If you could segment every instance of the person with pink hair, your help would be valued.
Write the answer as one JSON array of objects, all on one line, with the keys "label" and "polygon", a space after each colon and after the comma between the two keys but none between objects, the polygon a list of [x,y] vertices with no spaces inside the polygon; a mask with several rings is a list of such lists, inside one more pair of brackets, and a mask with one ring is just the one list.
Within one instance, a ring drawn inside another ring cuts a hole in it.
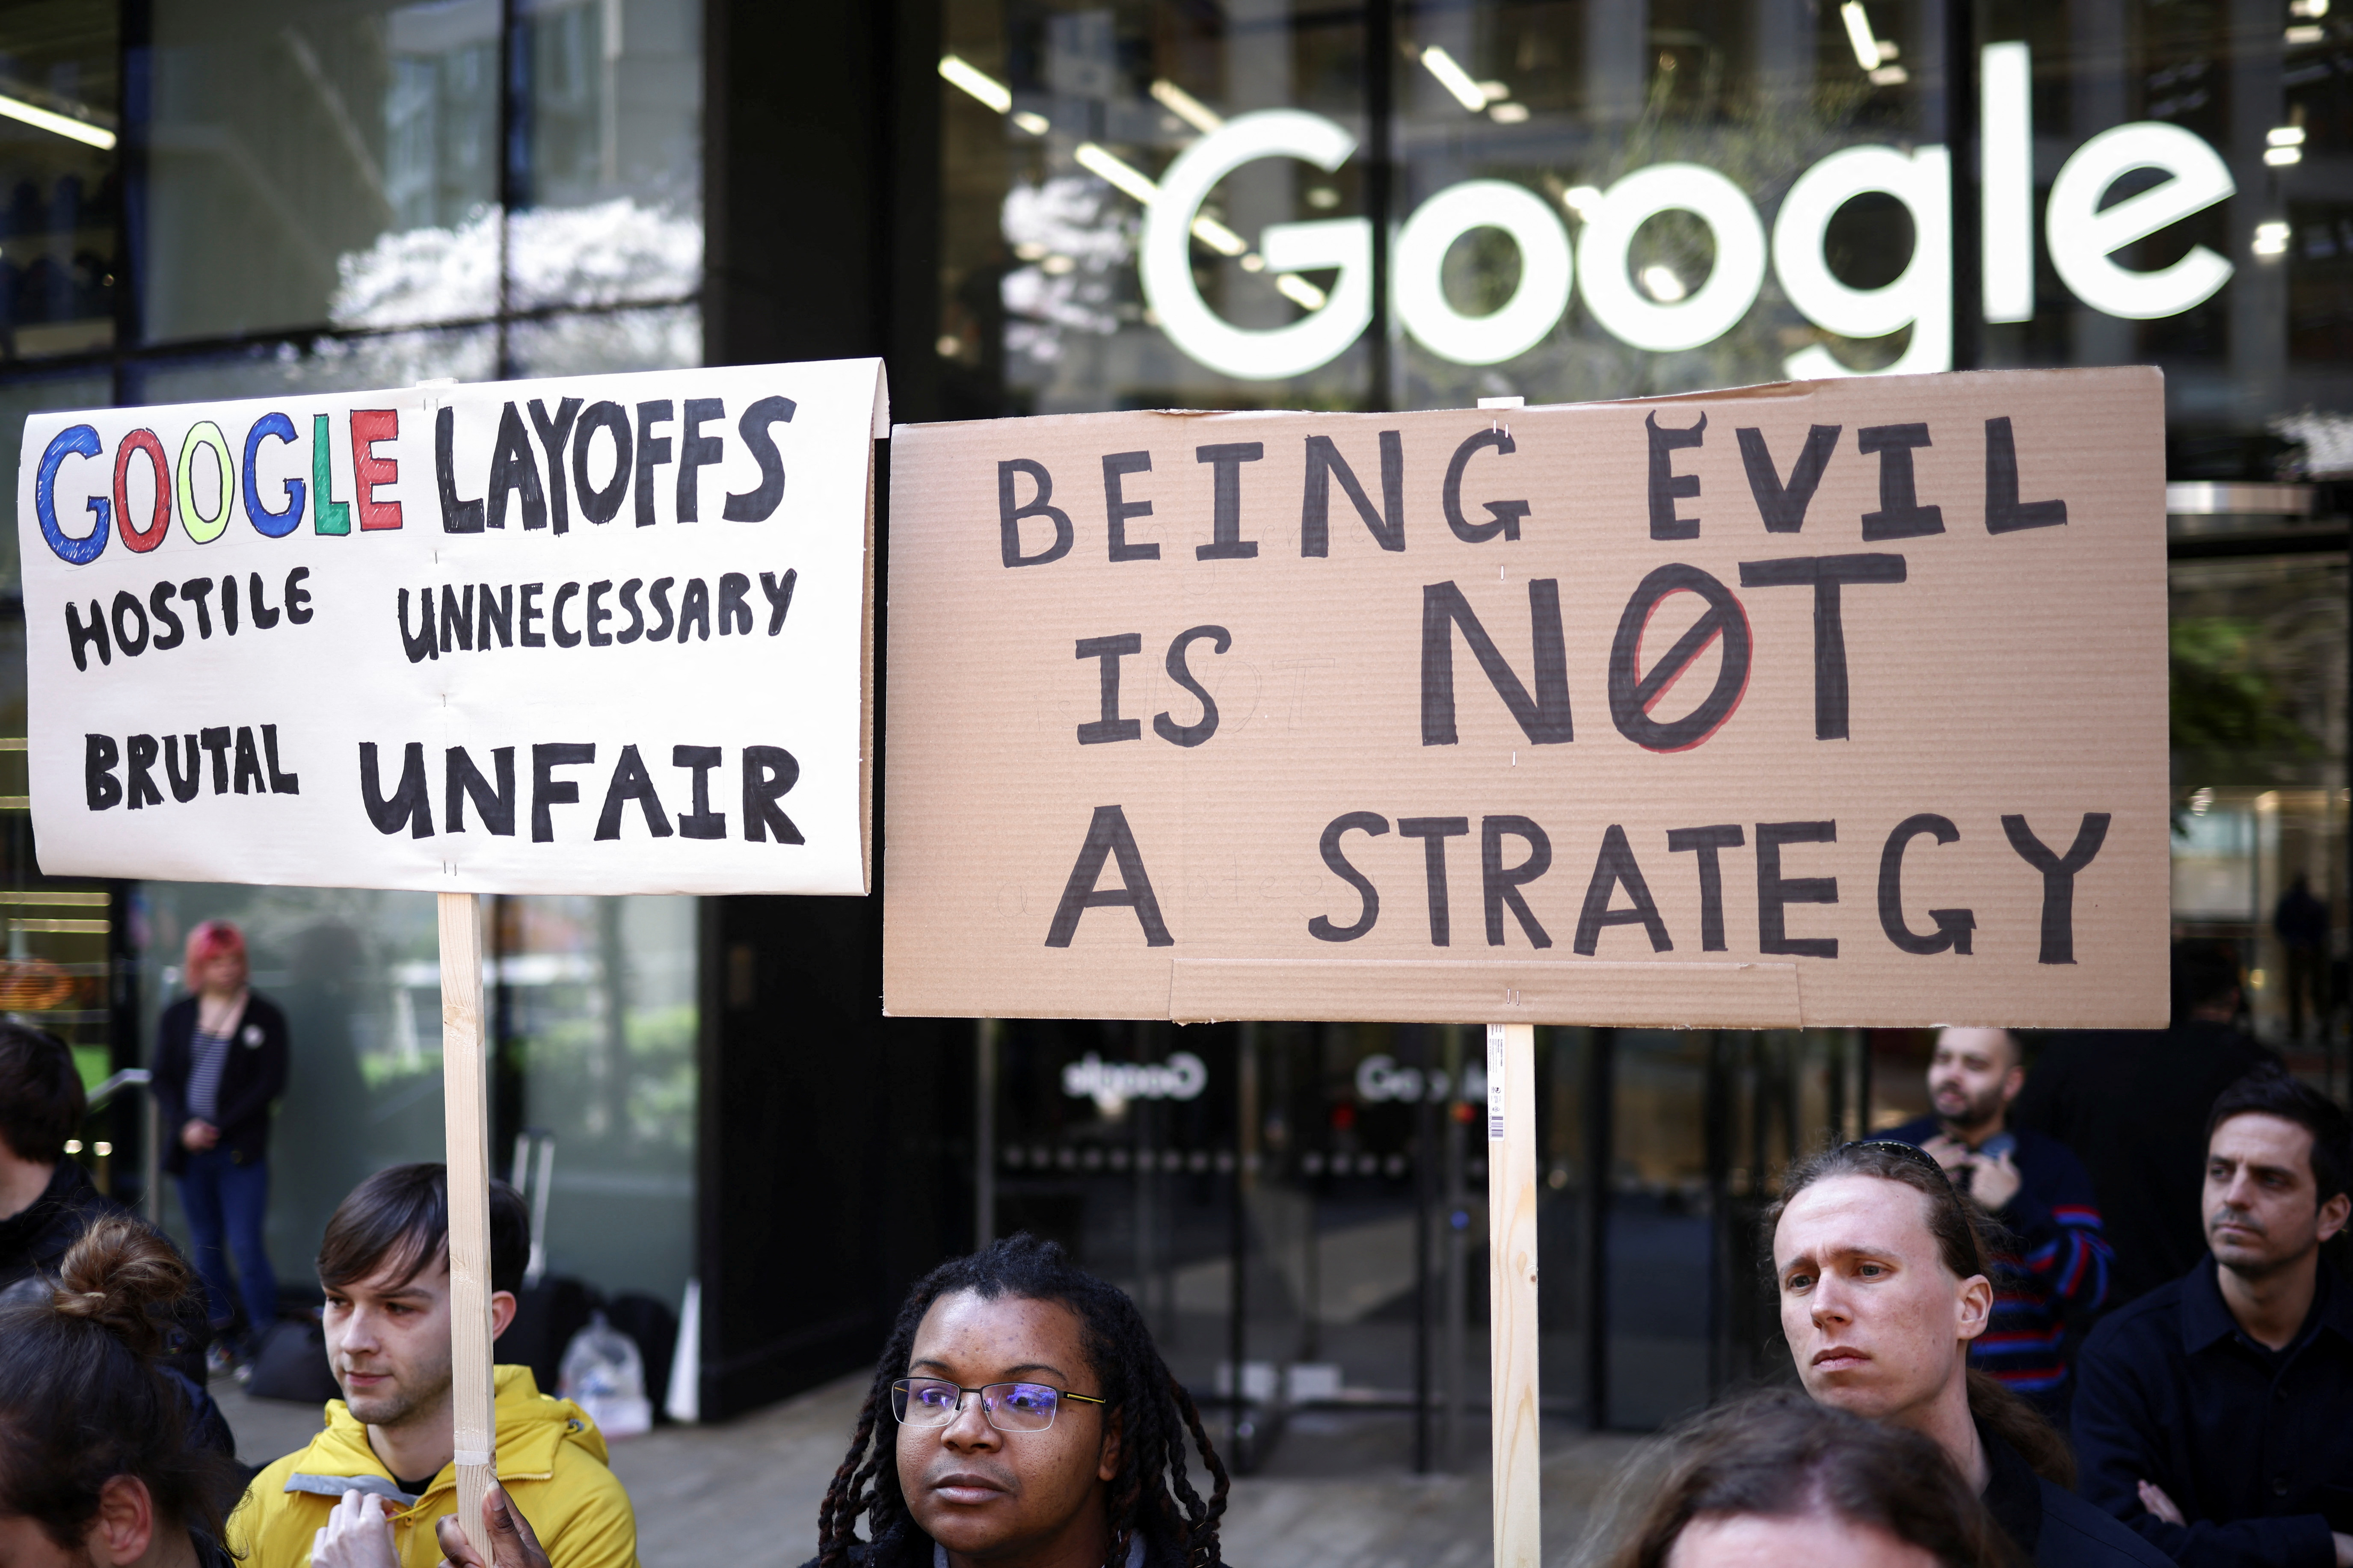
[{"label": "person with pink hair", "polygon": [[[281,1010],[249,989],[246,939],[235,924],[216,919],[200,923],[187,937],[184,974],[193,992],[166,1007],[159,1022],[152,1082],[164,1131],[164,1166],[177,1183],[196,1268],[204,1283],[216,1365],[236,1365],[258,1347],[278,1315],[277,1281],[264,1246],[270,1105],[286,1088],[289,1057],[288,1028]],[[240,1304],[245,1321],[241,1339],[236,1328]]]}]

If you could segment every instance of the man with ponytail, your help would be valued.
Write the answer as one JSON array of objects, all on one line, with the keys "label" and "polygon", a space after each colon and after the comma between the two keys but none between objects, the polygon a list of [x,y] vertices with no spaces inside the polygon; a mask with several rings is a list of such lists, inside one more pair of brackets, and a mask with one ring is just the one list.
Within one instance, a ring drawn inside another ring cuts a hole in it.
[{"label": "man with ponytail", "polygon": [[1831,1149],[1791,1166],[1766,1226],[1783,1331],[1804,1388],[1817,1402],[1922,1434],[1937,1443],[2023,1556],[2046,1568],[2162,1568],[2169,1561],[2107,1514],[2073,1494],[2073,1459],[2055,1428],[1997,1380],[1968,1367],[1969,1347],[1989,1322],[1994,1298],[1979,1212],[1965,1203],[1936,1160],[1909,1143],[1875,1139]]},{"label": "man with ponytail", "polygon": [[221,1546],[225,1513],[236,1497],[242,1472],[226,1455],[195,1440],[189,1387],[163,1366],[166,1330],[175,1309],[199,1289],[195,1274],[159,1234],[130,1219],[109,1216],[95,1224],[68,1250],[44,1297],[0,1305],[0,1563],[23,1568],[235,1568]]},{"label": "man with ponytail", "polygon": [[[1223,1568],[1218,1533],[1229,1484],[1190,1397],[1166,1367],[1133,1301],[1123,1292],[1073,1266],[1059,1246],[1020,1235],[937,1268],[914,1287],[895,1321],[845,1458],[819,1509],[819,1552],[807,1568]],[[1206,1501],[1187,1478],[1187,1448],[1197,1451],[1213,1484]]]}]

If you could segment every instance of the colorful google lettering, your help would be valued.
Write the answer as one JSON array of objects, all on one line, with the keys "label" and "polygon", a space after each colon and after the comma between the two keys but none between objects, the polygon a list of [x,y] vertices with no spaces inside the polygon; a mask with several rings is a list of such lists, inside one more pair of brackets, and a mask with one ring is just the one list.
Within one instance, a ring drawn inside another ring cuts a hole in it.
[{"label": "colorful google lettering", "polygon": [[[403,524],[402,503],[377,494],[398,479],[397,460],[375,448],[399,437],[398,409],[351,409],[345,420],[356,483],[351,501],[333,499],[330,415],[312,416],[311,479],[283,478],[280,507],[271,510],[261,495],[261,463],[265,440],[290,446],[299,439],[291,418],[280,410],[263,413],[245,433],[240,467],[219,424],[202,418],[188,427],[173,459],[153,429],[133,428],[116,445],[110,493],[90,495],[85,504],[96,525],[79,538],[66,532],[58,513],[56,493],[61,470],[69,458],[103,458],[105,448],[94,426],[83,423],[62,430],[45,447],[36,476],[34,506],[45,542],[68,564],[84,565],[99,558],[114,532],[132,552],[150,552],[162,544],[175,516],[191,544],[206,544],[223,536],[239,499],[247,519],[262,537],[283,538],[296,531],[308,508],[316,533],[349,534],[355,507],[362,531],[399,529]],[[144,459],[150,470],[153,500],[143,527],[134,520],[132,491],[134,459]]]},{"label": "colorful google lettering", "polygon": [[[175,516],[190,543],[204,545],[223,537],[237,502],[258,534],[277,540],[295,533],[307,510],[319,535],[349,534],[355,511],[361,531],[401,529],[404,504],[381,493],[400,480],[400,459],[381,448],[401,439],[400,409],[353,408],[344,416],[353,481],[351,500],[334,498],[332,416],[323,412],[311,417],[309,481],[290,476],[264,479],[264,463],[300,443],[295,423],[284,411],[263,412],[244,434],[241,465],[218,422],[199,417],[184,435],[174,459],[151,427],[133,428],[114,447],[111,490],[89,496],[84,504],[97,521],[86,535],[69,535],[59,518],[56,494],[68,459],[105,458],[104,444],[93,425],[78,423],[58,432],[45,447],[35,476],[34,507],[45,542],[69,565],[89,565],[117,532],[131,552],[152,552],[163,542]],[[591,524],[609,523],[628,502],[638,527],[656,521],[659,468],[675,468],[674,517],[682,523],[700,521],[700,477],[725,462],[727,437],[704,428],[727,419],[727,399],[713,396],[619,401],[567,397],[504,402],[486,466],[474,484],[462,484],[456,471],[456,410],[445,403],[433,412],[434,469],[442,532],[464,534],[503,529],[512,509],[524,529],[568,532],[575,510]],[[725,495],[721,515],[727,521],[765,521],[782,502],[786,472],[771,427],[792,421],[797,406],[791,398],[768,395],[750,400],[737,423],[737,437],[758,469],[751,489]],[[136,459],[146,462],[153,499],[142,526],[132,500]],[[271,483],[280,489],[274,510],[263,495]]]}]

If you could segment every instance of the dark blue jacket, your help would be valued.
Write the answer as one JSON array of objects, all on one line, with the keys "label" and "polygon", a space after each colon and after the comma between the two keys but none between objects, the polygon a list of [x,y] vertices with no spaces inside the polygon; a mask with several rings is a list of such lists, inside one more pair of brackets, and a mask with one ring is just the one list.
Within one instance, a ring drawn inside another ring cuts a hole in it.
[{"label": "dark blue jacket", "polygon": [[[2084,1494],[2182,1563],[2206,1568],[2328,1568],[2335,1561],[2330,1531],[2353,1531],[2353,1293],[2324,1261],[2307,1323],[2284,1352],[2270,1352],[2242,1333],[2221,1294],[2211,1257],[2188,1273],[2116,1312],[2092,1332],[2079,1363],[2073,1426]],[[2169,1525],[2141,1509],[2136,1483],[2144,1478],[2166,1491],[2189,1523]]]},{"label": "dark blue jacket", "polygon": [[[1971,1362],[2015,1390],[2055,1409],[2069,1373],[2063,1347],[2070,1326],[2081,1332],[2105,1300],[2112,1258],[2090,1175],[2073,1153],[2055,1140],[2030,1131],[2014,1131],[2014,1160],[2022,1179],[2019,1190],[1995,1216],[2017,1242],[2015,1255],[1997,1270],[1994,1310],[1987,1331],[1972,1346]],[[1942,1130],[1934,1117],[1923,1117],[1882,1135],[1915,1145],[1924,1144]]]},{"label": "dark blue jacket", "polygon": [[2105,1513],[2055,1483],[2037,1476],[2021,1455],[1980,1424],[1978,1430],[1991,1474],[1982,1500],[2002,1531],[2038,1568],[2170,1568],[2170,1560]]}]

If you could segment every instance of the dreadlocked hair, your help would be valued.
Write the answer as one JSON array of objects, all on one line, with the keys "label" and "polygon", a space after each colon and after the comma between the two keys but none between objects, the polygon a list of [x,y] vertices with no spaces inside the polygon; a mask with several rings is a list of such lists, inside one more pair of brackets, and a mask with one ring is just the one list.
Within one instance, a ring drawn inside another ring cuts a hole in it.
[{"label": "dreadlocked hair", "polygon": [[[1074,1266],[1060,1245],[1022,1233],[936,1268],[914,1286],[897,1317],[860,1414],[850,1446],[820,1505],[818,1568],[848,1568],[861,1514],[876,1541],[915,1528],[901,1489],[894,1440],[874,1437],[879,1425],[888,1431],[892,1384],[907,1375],[917,1329],[935,1301],[953,1294],[1055,1302],[1070,1310],[1081,1322],[1084,1349],[1120,1436],[1120,1468],[1109,1486],[1110,1568],[1124,1568],[1134,1542],[1148,1535],[1176,1545],[1187,1568],[1222,1568],[1218,1524],[1226,1509],[1230,1481],[1188,1393],[1168,1369],[1134,1303],[1124,1292]],[[1214,1483],[1206,1501],[1187,1478],[1187,1434]]]}]

